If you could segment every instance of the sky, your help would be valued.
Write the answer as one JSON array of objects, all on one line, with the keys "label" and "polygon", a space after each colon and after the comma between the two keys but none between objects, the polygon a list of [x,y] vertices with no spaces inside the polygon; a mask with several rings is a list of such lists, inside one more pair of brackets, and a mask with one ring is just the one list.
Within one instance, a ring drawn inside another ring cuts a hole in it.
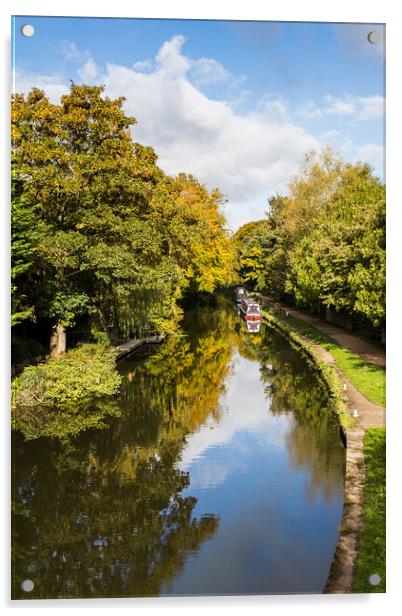
[{"label": "sky", "polygon": [[[299,170],[306,152],[330,145],[348,162],[365,161],[372,166],[376,175],[384,180],[384,50],[385,28],[378,24],[354,24],[98,18],[20,17],[13,20],[13,50],[14,92],[27,92],[34,86],[44,90],[52,102],[59,102],[60,96],[68,91],[70,82],[105,85],[105,95],[115,98],[125,96],[124,110],[138,121],[132,129],[134,140],[153,147],[158,155],[158,164],[166,173],[174,175],[182,171],[193,174],[210,189],[218,187],[226,199],[224,207],[230,229],[234,231],[246,222],[263,218],[269,196],[286,193],[289,180]],[[36,29],[32,37],[23,37],[20,27],[29,23]],[[379,42],[369,43],[368,33],[378,32]]]}]

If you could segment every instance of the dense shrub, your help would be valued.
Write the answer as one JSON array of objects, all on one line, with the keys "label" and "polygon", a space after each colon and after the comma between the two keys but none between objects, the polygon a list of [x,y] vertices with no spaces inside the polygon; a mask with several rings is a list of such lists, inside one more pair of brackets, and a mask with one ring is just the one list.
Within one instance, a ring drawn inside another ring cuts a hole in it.
[{"label": "dense shrub", "polygon": [[101,344],[84,344],[56,358],[51,358],[47,361],[36,366],[29,366],[14,380],[12,390],[12,401],[13,409],[20,407],[32,407],[40,405],[65,405],[88,399],[98,398],[115,393],[120,383],[120,377],[115,369],[115,360],[113,350]]}]

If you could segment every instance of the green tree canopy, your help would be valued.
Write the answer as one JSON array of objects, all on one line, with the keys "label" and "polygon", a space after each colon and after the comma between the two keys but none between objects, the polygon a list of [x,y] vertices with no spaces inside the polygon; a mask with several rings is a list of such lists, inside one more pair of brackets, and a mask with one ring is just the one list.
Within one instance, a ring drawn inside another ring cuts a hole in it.
[{"label": "green tree canopy", "polygon": [[328,308],[353,315],[375,328],[381,327],[385,319],[385,187],[373,174],[372,169],[365,163],[347,164],[327,148],[319,154],[313,152],[307,155],[299,174],[289,182],[289,195],[270,197],[266,220],[245,224],[234,237],[239,256],[239,272],[244,282],[251,282],[255,288],[294,301],[297,305],[318,310]]},{"label": "green tree canopy", "polygon": [[[234,269],[234,255],[220,210],[222,198],[218,190],[210,192],[193,177],[181,174],[176,178],[167,177],[157,165],[157,157],[153,149],[132,141],[130,128],[136,121],[123,112],[124,98],[110,99],[103,94],[104,88],[72,84],[69,93],[62,97],[60,105],[52,104],[41,90],[34,89],[26,96],[15,94],[12,104],[12,156],[20,189],[13,202],[19,213],[14,217],[15,243],[15,288],[15,322],[28,317],[47,317],[54,322],[54,346],[56,355],[65,349],[65,328],[71,326],[80,315],[89,314],[101,330],[113,328],[127,335],[146,326],[169,332],[180,314],[176,303],[186,288],[211,292],[218,286],[230,283]],[[25,275],[34,259],[36,269],[29,296],[24,297]],[[25,232],[29,226],[40,229],[40,234],[30,239]],[[22,254],[21,233],[25,242]]]}]

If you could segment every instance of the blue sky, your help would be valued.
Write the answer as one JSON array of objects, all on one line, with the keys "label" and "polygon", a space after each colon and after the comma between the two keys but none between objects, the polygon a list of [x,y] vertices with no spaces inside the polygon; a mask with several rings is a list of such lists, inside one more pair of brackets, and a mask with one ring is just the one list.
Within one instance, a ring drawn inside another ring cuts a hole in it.
[{"label": "blue sky", "polygon": [[[384,31],[381,25],[176,20],[16,17],[14,23],[14,47],[15,91],[26,91],[33,86],[42,87],[54,102],[68,89],[69,81],[105,84],[108,96],[126,96],[126,111],[139,121],[132,131],[135,140],[152,145],[159,156],[159,164],[167,173],[191,172],[211,188],[219,186],[229,202],[225,207],[230,227],[235,230],[240,224],[263,216],[269,195],[286,191],[288,181],[298,169],[306,151],[330,144],[348,161],[364,160],[372,165],[377,175],[383,177],[384,107]],[[27,23],[34,25],[35,34],[27,39],[20,34],[20,26]],[[368,33],[374,30],[380,33],[380,42],[372,45],[367,39]]]}]

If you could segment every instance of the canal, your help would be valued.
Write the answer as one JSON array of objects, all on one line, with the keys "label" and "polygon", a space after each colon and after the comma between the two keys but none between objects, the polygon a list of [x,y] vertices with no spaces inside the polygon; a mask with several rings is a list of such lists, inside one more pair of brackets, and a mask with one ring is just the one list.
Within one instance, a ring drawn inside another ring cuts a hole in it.
[{"label": "canal", "polygon": [[[115,400],[116,416],[108,419],[103,429],[89,430],[63,441],[43,438],[25,442],[20,434],[13,434],[13,598],[78,598],[221,594],[322,593],[337,541],[342,514],[345,454],[335,419],[328,409],[328,400],[313,371],[285,339],[262,323],[260,331],[248,332],[232,307],[222,301],[216,308],[202,307],[186,313],[181,332],[147,355],[128,358],[118,365],[124,381]],[[32,580],[35,589],[28,593],[21,589],[22,580]]]}]

